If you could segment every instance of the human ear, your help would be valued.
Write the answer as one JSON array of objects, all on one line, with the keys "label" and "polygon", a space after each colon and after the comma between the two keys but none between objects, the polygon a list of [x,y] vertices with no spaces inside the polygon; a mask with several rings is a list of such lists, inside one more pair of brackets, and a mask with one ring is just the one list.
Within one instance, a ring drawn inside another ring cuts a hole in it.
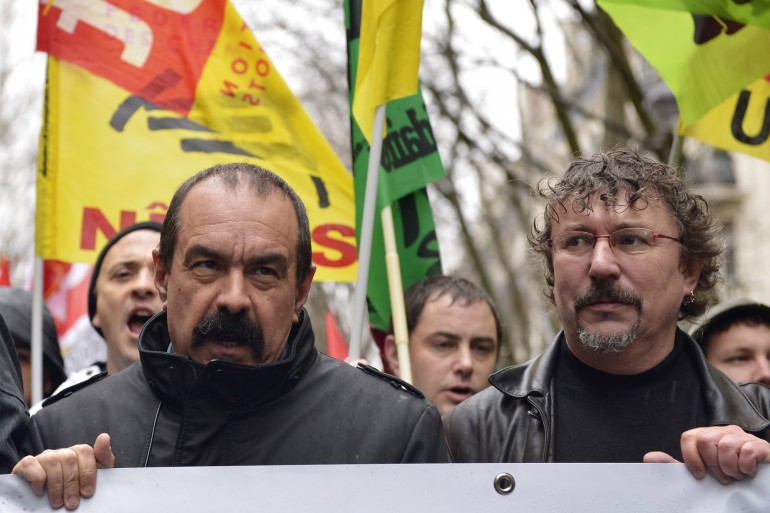
[{"label": "human ear", "polygon": [[315,265],[312,264],[307,276],[303,282],[298,285],[296,295],[293,319],[293,323],[297,323],[299,320],[299,315],[308,298],[313,278],[317,269]]},{"label": "human ear", "polygon": [[388,365],[396,377],[400,377],[400,370],[396,344],[394,335],[390,334],[385,337],[383,349],[383,355]]},{"label": "human ear", "polygon": [[154,281],[155,286],[158,291],[160,299],[162,303],[162,310],[167,310],[167,290],[168,272],[159,256],[157,248],[152,251],[152,256],[155,270]]}]

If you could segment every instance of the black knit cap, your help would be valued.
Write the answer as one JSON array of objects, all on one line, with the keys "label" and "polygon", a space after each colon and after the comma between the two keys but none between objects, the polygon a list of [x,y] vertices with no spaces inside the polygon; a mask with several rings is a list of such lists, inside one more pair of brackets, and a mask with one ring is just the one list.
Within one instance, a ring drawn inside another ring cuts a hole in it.
[{"label": "black knit cap", "polygon": [[[89,285],[88,294],[88,310],[89,318],[92,324],[96,312],[97,300],[95,292],[96,283],[99,275],[104,258],[110,249],[120,240],[127,235],[133,232],[143,230],[150,230],[160,232],[162,226],[159,222],[147,221],[128,226],[111,238],[101,251],[94,265]],[[104,336],[100,328],[94,326],[95,330],[103,337]]]},{"label": "black knit cap", "polygon": [[749,318],[765,319],[770,326],[770,306],[758,302],[747,298],[740,298],[723,302],[710,308],[707,314],[690,328],[689,333],[701,347],[705,353],[708,340],[714,328],[721,326],[725,327],[733,324],[742,319]]}]

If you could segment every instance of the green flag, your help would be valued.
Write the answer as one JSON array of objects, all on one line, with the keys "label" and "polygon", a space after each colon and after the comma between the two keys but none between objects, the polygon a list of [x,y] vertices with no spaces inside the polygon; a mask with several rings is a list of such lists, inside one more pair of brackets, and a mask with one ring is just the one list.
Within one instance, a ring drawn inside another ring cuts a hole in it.
[{"label": "green flag", "polygon": [[[404,288],[429,275],[441,273],[438,244],[431,209],[425,188],[427,184],[445,176],[420,90],[416,95],[389,102],[386,107],[387,133],[383,145],[377,203],[377,213],[388,204],[392,207]],[[367,294],[370,324],[381,331],[387,330],[391,315],[382,229],[379,216],[375,216],[369,284]],[[351,115],[351,131],[357,226],[361,226],[369,153],[369,145],[357,124]],[[345,0],[346,23],[348,46],[350,104],[352,108],[358,57],[361,0]]]}]

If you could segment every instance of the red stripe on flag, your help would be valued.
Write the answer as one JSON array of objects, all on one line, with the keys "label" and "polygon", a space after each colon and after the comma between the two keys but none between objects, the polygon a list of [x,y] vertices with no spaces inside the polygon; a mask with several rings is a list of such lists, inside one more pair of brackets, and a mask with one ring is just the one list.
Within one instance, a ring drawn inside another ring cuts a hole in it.
[{"label": "red stripe on flag", "polygon": [[10,274],[10,264],[9,259],[4,254],[0,259],[0,287],[11,287]]},{"label": "red stripe on flag", "polygon": [[336,319],[333,313],[327,310],[325,321],[326,345],[327,354],[332,357],[344,361],[348,356],[348,349],[347,344],[337,324]]}]

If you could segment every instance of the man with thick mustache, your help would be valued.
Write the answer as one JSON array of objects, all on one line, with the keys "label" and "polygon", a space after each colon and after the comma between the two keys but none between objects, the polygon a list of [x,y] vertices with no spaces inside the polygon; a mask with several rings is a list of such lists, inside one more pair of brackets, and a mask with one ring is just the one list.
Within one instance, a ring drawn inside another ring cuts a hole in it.
[{"label": "man with thick mustache", "polygon": [[492,386],[459,405],[443,418],[451,459],[461,462],[663,462],[682,460],[698,479],[710,471],[721,483],[753,476],[770,454],[768,437],[770,389],[755,383],[739,386],[706,362],[696,343],[676,325],[679,320],[701,316],[714,295],[722,248],[719,223],[710,215],[704,199],[689,192],[675,170],[629,150],[620,149],[573,162],[562,178],[543,181],[538,191],[546,204],[541,225],[536,222],[530,243],[543,259],[547,284],[563,330],[544,353],[528,363],[503,369],[489,378]]},{"label": "man with thick mustache", "polygon": [[415,389],[373,369],[359,369],[316,352],[310,319],[304,309],[316,268],[311,261],[311,241],[306,209],[293,189],[277,175],[248,163],[215,166],[188,179],[175,193],[161,231],[160,244],[154,252],[155,280],[164,310],[147,322],[139,338],[140,362],[51,404],[32,418],[22,451],[28,455],[13,470],[30,480],[34,492],[43,494],[47,483],[50,505],[76,508],[80,497],[94,494],[96,467],[186,466],[276,464],[344,464],[448,461],[439,412]]}]

